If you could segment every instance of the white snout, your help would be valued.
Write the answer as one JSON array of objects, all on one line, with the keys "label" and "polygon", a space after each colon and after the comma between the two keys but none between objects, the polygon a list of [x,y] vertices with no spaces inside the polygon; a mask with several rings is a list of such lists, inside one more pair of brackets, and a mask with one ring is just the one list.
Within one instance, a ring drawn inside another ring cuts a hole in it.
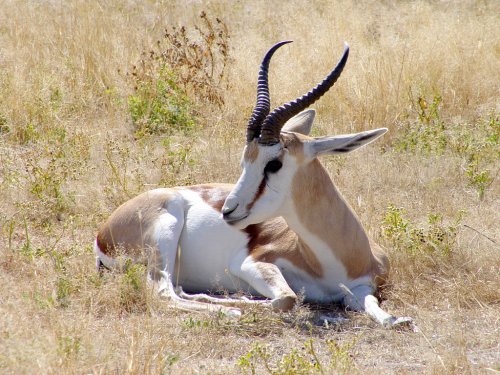
[{"label": "white snout", "polygon": [[230,214],[236,210],[238,206],[238,198],[234,195],[230,194],[226,199],[221,211],[224,216]]},{"label": "white snout", "polygon": [[230,224],[235,223],[244,219],[248,216],[247,212],[241,209],[239,202],[238,196],[232,194],[227,197],[223,207],[221,211],[223,220]]}]

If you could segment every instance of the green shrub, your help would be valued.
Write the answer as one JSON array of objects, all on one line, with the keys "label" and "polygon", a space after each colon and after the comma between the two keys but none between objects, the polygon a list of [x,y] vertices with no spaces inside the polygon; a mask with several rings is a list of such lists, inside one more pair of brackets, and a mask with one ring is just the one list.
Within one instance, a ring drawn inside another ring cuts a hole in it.
[{"label": "green shrub", "polygon": [[228,33],[224,22],[217,18],[213,22],[203,11],[200,16],[201,22],[189,32],[185,27],[166,29],[162,38],[157,40],[156,44],[141,54],[141,58],[128,76],[133,86],[134,93],[128,97],[128,106],[136,132],[136,136],[140,138],[146,135],[171,134],[177,131],[188,132],[196,128],[196,102],[211,103],[221,106],[224,104],[223,92],[228,60]]},{"label": "green shrub", "polygon": [[436,93],[430,101],[426,99],[423,95],[419,95],[417,99],[412,100],[412,107],[416,110],[418,118],[417,120],[409,122],[401,128],[401,134],[396,139],[394,143],[396,150],[408,152],[420,152],[428,154],[433,153],[442,154],[447,144],[446,128],[444,122],[441,120],[439,111],[442,103],[442,97]]},{"label": "green shrub", "polygon": [[479,199],[483,200],[486,189],[492,184],[493,180],[491,173],[489,169],[481,169],[479,157],[473,155],[467,164],[466,171],[466,175],[468,179],[469,186],[473,187],[476,189]]},{"label": "green shrub", "polygon": [[254,344],[251,350],[246,354],[239,358],[237,364],[245,374],[249,373],[254,374],[263,372],[259,370],[259,364],[263,366],[267,373],[274,375],[328,373],[352,373],[355,368],[350,353],[354,343],[340,344],[333,340],[326,340],[328,351],[328,361],[320,361],[315,348],[313,340],[309,339],[304,344],[301,349],[292,348],[290,352],[284,355],[273,364],[273,352],[269,346],[264,346],[259,343]]},{"label": "green shrub", "polygon": [[469,186],[476,189],[479,199],[483,199],[487,188],[490,187],[494,180],[494,176],[492,176],[492,170],[496,169],[498,174],[498,160],[500,157],[500,149],[499,145],[500,137],[500,116],[492,113],[487,119],[479,119],[472,130],[468,131],[462,129],[462,132],[452,140],[453,151],[462,156],[466,159],[465,173]]},{"label": "green shrub", "polygon": [[479,199],[483,199],[487,188],[493,183],[492,171],[497,163],[500,156],[499,140],[500,136],[500,116],[496,113],[492,113],[485,117],[480,118],[470,123],[453,121],[445,122],[440,115],[442,100],[440,94],[434,94],[431,99],[427,99],[422,93],[415,99],[411,98],[413,108],[417,115],[416,119],[410,120],[413,116],[409,115],[409,120],[400,127],[398,134],[392,143],[397,152],[410,152],[425,155],[440,155],[447,153],[461,157],[464,161],[465,167],[463,168],[468,185],[476,189]]},{"label": "green shrub", "polygon": [[418,225],[405,218],[406,211],[391,204],[387,209],[383,222],[382,230],[383,236],[389,240],[396,249],[400,249],[408,252],[412,254],[424,253],[433,253],[443,255],[449,255],[456,244],[456,238],[459,226],[465,213],[461,210],[451,224],[445,224],[442,215],[429,212],[427,225]]},{"label": "green shrub", "polygon": [[82,344],[82,338],[78,335],[59,335],[57,338],[58,350],[58,354],[65,360],[69,360],[74,358],[78,356],[81,350]]},{"label": "green shrub", "polygon": [[128,101],[129,109],[133,123],[134,123],[137,137],[142,137],[146,135],[170,134],[176,131],[182,131],[186,132],[194,129],[196,124],[191,102],[183,90],[177,85],[175,75],[167,67],[163,66],[158,72],[158,76],[138,83],[134,95],[129,96]]},{"label": "green shrub", "polygon": [[148,293],[146,289],[146,267],[140,264],[127,264],[126,269],[122,277],[120,288],[120,305],[128,312],[138,312],[136,311],[144,312],[147,308],[147,302]]},{"label": "green shrub", "polygon": [[61,307],[65,307],[69,306],[70,301],[69,300],[70,296],[74,290],[71,280],[67,276],[61,275],[57,278],[56,285],[56,300],[60,308]]}]

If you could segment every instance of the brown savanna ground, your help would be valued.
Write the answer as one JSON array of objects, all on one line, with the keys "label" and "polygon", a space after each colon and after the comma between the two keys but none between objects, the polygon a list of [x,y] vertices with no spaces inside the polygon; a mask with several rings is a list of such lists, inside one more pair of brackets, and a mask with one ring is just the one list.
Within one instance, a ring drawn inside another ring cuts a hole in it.
[{"label": "brown savanna ground", "polygon": [[[23,1],[0,1],[0,373],[290,373],[498,373],[500,369],[500,237],[499,224],[500,3],[496,1],[230,1]],[[369,231],[387,250],[392,263],[391,279],[382,294],[384,307],[395,314],[414,317],[420,332],[385,331],[363,315],[345,312],[349,320],[335,328],[316,325],[313,307],[302,306],[286,316],[263,310],[247,310],[239,322],[215,315],[178,312],[156,297],[145,283],[143,269],[133,268],[124,274],[97,276],[91,247],[97,227],[120,203],[140,192],[156,187],[209,182],[236,182],[247,117],[254,103],[256,74],[261,57],[272,44],[286,38],[295,42],[279,50],[270,67],[272,102],[277,105],[301,95],[324,77],[340,56],[344,39],[352,46],[348,65],[334,88],[314,106],[318,112],[315,134],[324,135],[386,126],[391,130],[382,140],[347,157],[324,159],[324,164]],[[206,54],[192,59],[154,59],[160,52],[191,49],[163,35],[179,25]],[[158,92],[170,95],[175,116],[152,124]],[[201,10],[217,31],[212,39],[201,40],[195,24],[211,35]],[[172,81],[163,92],[156,83]]]}]

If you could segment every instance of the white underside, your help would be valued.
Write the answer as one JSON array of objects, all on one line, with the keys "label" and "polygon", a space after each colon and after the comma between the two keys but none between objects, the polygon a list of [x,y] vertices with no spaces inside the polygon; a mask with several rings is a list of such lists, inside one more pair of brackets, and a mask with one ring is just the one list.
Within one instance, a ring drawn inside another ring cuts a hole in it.
[{"label": "white underside", "polygon": [[198,292],[221,289],[234,292],[244,289],[248,289],[248,285],[229,273],[229,269],[237,254],[246,250],[247,240],[247,234],[229,225],[221,219],[220,213],[204,202],[195,192],[185,190],[180,192],[185,202],[185,223],[179,241],[180,246],[176,263],[180,265],[174,270],[174,282],[180,284],[186,291]]}]

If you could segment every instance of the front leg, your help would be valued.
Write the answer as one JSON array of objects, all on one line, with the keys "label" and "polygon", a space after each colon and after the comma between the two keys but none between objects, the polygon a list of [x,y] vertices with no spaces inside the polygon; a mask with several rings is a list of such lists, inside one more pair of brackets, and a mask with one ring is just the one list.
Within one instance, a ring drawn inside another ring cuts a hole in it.
[{"label": "front leg", "polygon": [[246,250],[231,262],[229,270],[233,275],[239,277],[264,297],[271,298],[271,305],[275,310],[284,311],[288,311],[292,309],[296,302],[297,296],[287,283],[280,270],[275,264],[255,260],[251,255],[248,255]]},{"label": "front leg", "polygon": [[347,293],[343,300],[343,304],[347,307],[355,311],[364,311],[374,320],[385,328],[390,328],[409,327],[413,330],[416,330],[416,326],[413,324],[413,320],[408,317],[396,317],[388,313],[380,307],[378,299],[373,294],[373,287],[365,285],[360,285],[350,290],[346,290]]}]

